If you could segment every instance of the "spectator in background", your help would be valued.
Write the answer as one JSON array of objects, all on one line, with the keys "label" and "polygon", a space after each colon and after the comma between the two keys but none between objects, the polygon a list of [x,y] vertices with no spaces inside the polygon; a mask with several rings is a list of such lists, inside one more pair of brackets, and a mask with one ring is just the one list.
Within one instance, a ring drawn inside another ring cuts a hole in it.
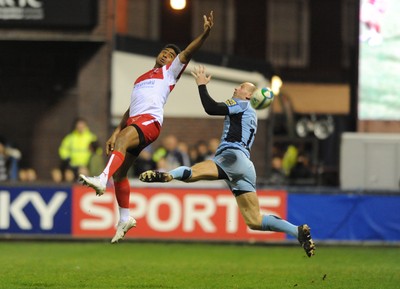
[{"label": "spectator in background", "polygon": [[64,167],[62,163],[60,166],[60,168],[56,168],[52,169],[51,174],[52,179],[55,183],[68,182],[74,182],[75,180],[75,176],[73,171]]},{"label": "spectator in background", "polygon": [[162,139],[162,145],[154,152],[153,157],[153,161],[156,163],[163,159],[165,159],[164,169],[169,170],[173,168],[184,164],[184,156],[182,152],[178,148],[178,139],[173,135],[168,135]]},{"label": "spectator in background", "polygon": [[37,180],[37,175],[36,171],[32,168],[21,168],[19,171],[19,180],[22,182],[33,182]]},{"label": "spectator in background", "polygon": [[191,145],[190,147],[189,145],[189,149],[188,153],[191,167],[194,163],[195,165],[198,158],[198,153],[197,149],[195,145]]},{"label": "spectator in background", "polygon": [[10,166],[9,157],[6,152],[6,147],[4,141],[3,142],[0,138],[0,181],[5,181],[9,180],[9,168]]},{"label": "spectator in background", "polygon": [[288,145],[288,146],[283,156],[282,163],[282,168],[285,175],[285,176],[289,176],[290,174],[290,172],[295,165],[297,160],[298,152],[298,148],[294,145]]},{"label": "spectator in background", "polygon": [[103,155],[103,151],[100,146],[99,142],[96,140],[97,141],[92,141],[89,146],[90,151],[91,153],[88,164],[87,169],[88,174],[91,175],[97,175],[101,173],[104,167],[105,163],[105,161]]},{"label": "spectator in background", "polygon": [[209,150],[207,142],[203,140],[201,140],[196,143],[196,147],[198,154],[198,155],[197,159],[195,163],[198,163],[207,160],[209,156]]},{"label": "spectator in background", "polygon": [[[141,151],[133,167],[133,176],[137,177],[138,176],[144,171],[156,168],[156,164],[153,160],[152,157],[152,153],[151,146],[148,146]],[[97,175],[99,174],[95,174],[93,175]]]},{"label": "spectator in background", "polygon": [[21,152],[17,149],[9,145],[4,137],[0,136],[0,181],[14,180],[18,180],[18,169],[19,171],[18,163],[21,158]]},{"label": "spectator in background", "polygon": [[156,165],[156,169],[159,171],[165,171],[163,172],[167,171],[167,167],[168,167],[167,161],[165,157],[161,157],[161,158],[157,160]]},{"label": "spectator in background", "polygon": [[305,153],[301,152],[297,155],[297,159],[296,163],[293,167],[290,172],[289,177],[291,184],[295,185],[296,184],[303,184],[301,183],[309,184],[311,180],[313,180],[314,176],[312,170],[310,166],[310,162],[308,157]]},{"label": "spectator in background", "polygon": [[74,122],[72,131],[64,137],[59,148],[59,154],[61,161],[60,168],[54,169],[52,173],[53,180],[57,182],[62,181],[72,182],[76,180],[80,171],[88,167],[92,153],[90,149],[90,145],[92,142],[97,140],[97,136],[91,132],[85,119],[81,118],[77,118]]},{"label": "spectator in background", "polygon": [[216,138],[211,138],[208,142],[208,150],[209,150],[207,159],[212,159],[214,157],[220,142],[220,139]]},{"label": "spectator in background", "polygon": [[269,176],[268,177],[268,184],[271,185],[283,185],[287,184],[287,179],[285,174],[283,170],[282,162],[282,158],[278,157],[279,156],[275,156],[272,158],[271,165],[271,172]]},{"label": "spectator in background", "polygon": [[183,158],[183,164],[186,166],[190,166],[191,164],[190,158],[189,155],[189,147],[187,143],[181,141],[181,142],[178,143],[178,149],[181,153]]}]

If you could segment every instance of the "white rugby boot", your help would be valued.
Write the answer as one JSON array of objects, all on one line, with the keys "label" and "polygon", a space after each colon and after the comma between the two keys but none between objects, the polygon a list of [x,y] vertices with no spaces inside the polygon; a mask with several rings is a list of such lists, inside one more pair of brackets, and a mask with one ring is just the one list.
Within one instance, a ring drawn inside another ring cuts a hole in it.
[{"label": "white rugby boot", "polygon": [[118,223],[116,232],[114,236],[111,241],[112,244],[118,243],[119,241],[123,239],[125,235],[131,228],[136,227],[136,221],[133,217],[129,216],[129,219],[125,222],[120,222]]},{"label": "white rugby boot", "polygon": [[88,177],[82,174],[79,175],[80,179],[79,178],[80,182],[84,185],[92,188],[96,191],[96,195],[100,196],[103,195],[106,189],[106,185],[102,184],[99,177]]}]

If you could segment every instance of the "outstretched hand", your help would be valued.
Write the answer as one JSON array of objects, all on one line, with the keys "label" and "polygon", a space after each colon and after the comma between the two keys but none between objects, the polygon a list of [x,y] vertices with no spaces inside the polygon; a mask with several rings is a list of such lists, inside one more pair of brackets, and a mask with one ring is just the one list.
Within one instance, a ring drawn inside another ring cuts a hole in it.
[{"label": "outstretched hand", "polygon": [[197,85],[206,85],[211,79],[211,75],[206,75],[205,67],[202,65],[200,65],[195,67],[191,73],[194,77],[196,81]]},{"label": "outstretched hand", "polygon": [[211,11],[208,17],[205,15],[203,15],[204,23],[204,31],[208,31],[211,30],[212,27],[214,23],[213,20],[213,11]]}]

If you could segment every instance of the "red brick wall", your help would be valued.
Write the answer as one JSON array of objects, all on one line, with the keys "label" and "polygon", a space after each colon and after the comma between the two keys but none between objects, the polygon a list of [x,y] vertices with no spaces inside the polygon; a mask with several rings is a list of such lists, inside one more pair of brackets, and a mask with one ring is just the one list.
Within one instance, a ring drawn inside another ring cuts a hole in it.
[{"label": "red brick wall", "polygon": [[98,19],[96,27],[89,29],[64,30],[60,29],[34,29],[0,28],[0,38],[3,42],[0,58],[2,65],[1,77],[2,81],[2,88],[0,92],[0,134],[5,136],[15,143],[23,153],[22,165],[33,167],[37,172],[40,180],[50,179],[50,170],[59,164],[58,153],[58,147],[63,136],[70,131],[72,122],[78,116],[85,117],[103,144],[109,136],[109,111],[111,55],[114,17],[113,0],[98,0]]},{"label": "red brick wall", "polygon": [[360,132],[381,133],[399,133],[400,131],[400,122],[398,121],[359,121],[358,124],[358,131]]}]

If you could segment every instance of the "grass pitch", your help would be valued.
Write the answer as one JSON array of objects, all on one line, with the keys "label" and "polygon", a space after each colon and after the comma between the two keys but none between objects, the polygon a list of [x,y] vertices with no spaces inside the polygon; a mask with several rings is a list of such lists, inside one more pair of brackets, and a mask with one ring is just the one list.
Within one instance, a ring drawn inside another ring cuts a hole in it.
[{"label": "grass pitch", "polygon": [[366,289],[398,288],[400,281],[400,248],[360,247],[317,247],[316,256],[308,258],[300,247],[205,244],[149,243],[126,242],[115,245],[99,242],[0,242],[0,288],[14,289],[19,288],[183,288],[326,288]]}]

